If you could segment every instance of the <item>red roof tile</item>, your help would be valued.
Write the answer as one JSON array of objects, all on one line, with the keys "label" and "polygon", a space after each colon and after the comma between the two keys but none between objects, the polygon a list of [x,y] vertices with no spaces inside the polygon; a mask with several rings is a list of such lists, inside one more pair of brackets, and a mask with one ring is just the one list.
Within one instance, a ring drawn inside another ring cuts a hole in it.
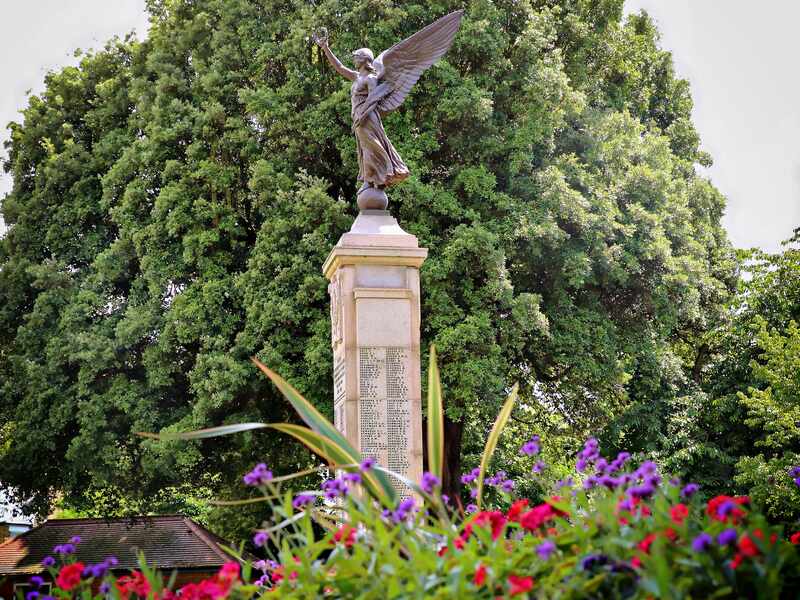
[{"label": "red roof tile", "polygon": [[138,552],[143,552],[147,565],[166,570],[197,568],[206,568],[213,570],[234,559],[223,550],[221,545],[229,545],[223,540],[189,518],[178,516],[151,516],[107,519],[58,519],[50,520],[0,545],[0,575],[42,572],[41,562],[45,556],[52,555],[53,546],[66,543],[74,536],[80,536],[81,541],[76,550],[77,559],[87,564],[102,562],[107,556],[115,556],[119,561],[119,569],[138,568]]}]

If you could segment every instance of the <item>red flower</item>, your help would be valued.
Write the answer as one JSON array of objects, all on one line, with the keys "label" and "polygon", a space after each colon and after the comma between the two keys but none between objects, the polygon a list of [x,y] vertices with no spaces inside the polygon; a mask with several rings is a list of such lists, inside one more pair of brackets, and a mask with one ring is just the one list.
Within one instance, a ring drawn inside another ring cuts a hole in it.
[{"label": "red flower", "polygon": [[638,548],[645,553],[649,553],[650,547],[657,537],[655,533],[651,533],[646,536],[642,541],[637,544]]},{"label": "red flower", "polygon": [[487,524],[491,526],[492,534],[492,539],[495,540],[500,536],[507,522],[505,515],[499,511],[483,511],[474,516],[471,522],[467,523],[461,537],[466,540],[471,534],[473,525],[477,525],[482,526]]},{"label": "red flower", "polygon": [[737,553],[731,561],[730,565],[733,570],[736,570],[741,564],[744,558],[742,554],[738,553]]},{"label": "red flower", "polygon": [[338,543],[344,543],[345,547],[348,548],[352,547],[355,542],[356,530],[355,528],[349,525],[342,525],[334,534],[333,538],[330,545],[334,545]]},{"label": "red flower", "polygon": [[473,580],[474,585],[481,587],[484,583],[486,578],[486,574],[487,570],[485,566],[481,564],[479,564],[476,570]]},{"label": "red flower", "polygon": [[[760,553],[758,548],[754,541],[746,534],[743,534],[739,541],[738,546],[739,552],[744,556],[751,557],[755,557]],[[763,533],[762,536],[756,536],[759,537],[763,537]]]},{"label": "red flower", "polygon": [[150,594],[150,584],[140,571],[133,571],[130,575],[126,576],[120,577],[115,584],[120,595],[123,600],[127,600],[130,595],[146,597]]},{"label": "red flower", "polygon": [[742,509],[737,507],[732,509],[727,515],[719,515],[719,507],[726,502],[732,502],[740,506],[749,505],[750,501],[749,497],[743,496],[730,497],[730,496],[721,495],[713,498],[708,501],[706,511],[708,515],[711,519],[727,523],[727,522],[738,523],[740,519],[744,517],[745,513]]},{"label": "red flower", "polygon": [[636,569],[641,568],[642,565],[642,561],[636,556],[631,559],[631,566]]},{"label": "red flower", "polygon": [[679,525],[682,524],[689,514],[689,511],[687,506],[681,503],[680,503],[670,508],[670,515],[671,519],[674,523]]},{"label": "red flower", "polygon": [[668,528],[664,530],[664,534],[671,542],[675,542],[678,538],[678,535],[673,528]]},{"label": "red flower", "polygon": [[240,566],[238,562],[228,562],[222,566],[217,576],[219,580],[232,583],[238,580],[240,575]]},{"label": "red flower", "polygon": [[522,527],[530,531],[534,531],[549,521],[563,513],[555,509],[549,504],[543,503],[526,512],[521,516],[519,521]]},{"label": "red flower", "polygon": [[64,590],[69,591],[73,589],[79,585],[81,579],[81,575],[85,566],[82,562],[76,562],[62,567],[56,579],[57,586]]},{"label": "red flower", "polygon": [[798,531],[790,536],[790,541],[791,543],[796,545],[800,544],[800,531]]},{"label": "red flower", "polygon": [[533,577],[522,577],[511,574],[508,579],[510,586],[509,595],[512,596],[527,592],[531,590],[533,586]]},{"label": "red flower", "polygon": [[517,522],[522,514],[524,509],[528,506],[528,499],[522,499],[514,502],[510,508],[507,512],[507,519],[512,522]]}]

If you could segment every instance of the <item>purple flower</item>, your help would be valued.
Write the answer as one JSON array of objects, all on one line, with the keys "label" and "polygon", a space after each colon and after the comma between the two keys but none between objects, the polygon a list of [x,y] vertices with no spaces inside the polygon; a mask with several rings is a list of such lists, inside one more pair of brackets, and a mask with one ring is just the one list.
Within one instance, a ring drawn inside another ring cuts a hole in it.
[{"label": "purple flower", "polygon": [[618,479],[607,474],[605,474],[598,478],[598,483],[608,489],[614,489],[618,487],[621,483]]},{"label": "purple flower", "polygon": [[543,560],[548,560],[552,554],[556,551],[556,544],[551,540],[546,540],[536,548],[537,555]]},{"label": "purple flower", "polygon": [[263,575],[254,583],[258,586],[263,587],[264,587],[270,584],[270,579],[269,575],[265,574]]},{"label": "purple flower", "polygon": [[343,480],[354,484],[360,484],[362,479],[359,473],[352,472],[348,472],[343,475]]},{"label": "purple flower", "polygon": [[376,463],[376,459],[373,457],[366,457],[360,464],[360,469],[363,471],[367,471],[373,468]]},{"label": "purple flower", "polygon": [[543,461],[539,460],[534,465],[532,469],[532,473],[537,474],[539,474],[545,469],[546,465]]},{"label": "purple flower", "polygon": [[478,494],[478,489],[476,488],[470,488],[470,497],[473,499],[477,498]]},{"label": "purple flower", "polygon": [[26,600],[38,600],[40,593],[37,591],[30,591],[25,596]]},{"label": "purple flower", "polygon": [[44,583],[44,579],[40,576],[36,575],[32,576],[29,580],[30,583],[37,588],[41,587]]},{"label": "purple flower", "polygon": [[74,545],[77,545],[81,543],[81,539],[80,536],[76,536],[78,535],[74,536],[68,542]]},{"label": "purple flower", "polygon": [[794,483],[799,487],[800,487],[800,477],[798,477],[794,479]]},{"label": "purple flower", "polygon": [[253,486],[259,486],[264,485],[269,481],[273,479],[273,475],[271,471],[267,469],[266,465],[263,463],[259,463],[250,472],[243,476],[244,485]]},{"label": "purple flower", "polygon": [[56,562],[54,558],[51,556],[46,556],[42,561],[42,565],[46,567],[50,567],[54,566]]},{"label": "purple flower", "polygon": [[735,544],[737,540],[738,536],[736,529],[730,528],[720,533],[717,538],[717,541],[720,546],[725,546]]},{"label": "purple flower", "polygon": [[524,443],[520,450],[520,454],[524,454],[530,456],[536,455],[540,452],[540,448],[539,444],[540,438],[538,435],[534,435],[531,439]]},{"label": "purple flower", "polygon": [[486,479],[486,485],[498,486],[502,484],[506,479],[506,475],[507,475],[505,471],[498,471],[496,474]]},{"label": "purple flower", "polygon": [[585,458],[581,457],[576,461],[576,470],[579,472],[583,473],[586,469],[588,462]]},{"label": "purple flower", "polygon": [[327,500],[333,500],[339,497],[345,497],[349,492],[349,488],[342,479],[337,478],[335,479],[331,479],[324,482],[321,487]]},{"label": "purple flower", "polygon": [[266,572],[267,568],[267,565],[265,560],[259,560],[255,562],[252,564],[253,568],[262,572]]},{"label": "purple flower", "polygon": [[800,477],[800,465],[792,467],[789,471],[789,475],[793,478]]},{"label": "purple flower", "polygon": [[605,555],[599,554],[592,554],[587,556],[581,560],[581,568],[584,570],[588,570],[597,565],[602,565],[606,563],[608,559]]},{"label": "purple flower", "polygon": [[436,476],[432,473],[428,472],[424,472],[422,476],[421,483],[420,485],[423,491],[428,494],[432,494],[436,488],[438,488],[441,484],[441,480]]},{"label": "purple flower", "polygon": [[469,503],[465,508],[465,512],[468,513],[476,513],[478,510],[478,506],[473,503]]},{"label": "purple flower", "polygon": [[565,479],[557,481],[555,485],[556,489],[561,490],[559,489],[566,488],[571,488],[574,484],[574,479],[570,476]]},{"label": "purple flower", "polygon": [[476,467],[469,473],[462,474],[461,479],[462,484],[467,485],[475,481],[480,474],[480,468]]},{"label": "purple flower", "polygon": [[59,554],[64,555],[68,555],[74,553],[75,549],[74,545],[70,543],[66,543],[68,544],[58,545],[53,548],[53,552]]},{"label": "purple flower", "polygon": [[100,594],[105,595],[109,594],[111,590],[111,586],[108,582],[104,582],[100,585],[99,590]]},{"label": "purple flower", "polygon": [[118,559],[114,556],[109,556],[104,561],[108,566],[110,568],[118,565]]},{"label": "purple flower", "polygon": [[594,464],[596,473],[601,474],[605,472],[608,468],[608,461],[604,458],[601,457],[596,460],[595,465]]},{"label": "purple flower", "polygon": [[449,505],[450,499],[450,497],[446,494],[441,494],[441,498],[443,502],[445,505]]},{"label": "purple flower", "polygon": [[681,497],[686,498],[690,498],[699,491],[700,487],[697,483],[689,483],[682,489],[681,493]]},{"label": "purple flower", "polygon": [[266,545],[268,540],[268,533],[260,531],[254,535],[253,540],[254,545],[258,547],[262,547]]},{"label": "purple flower", "polygon": [[513,491],[515,483],[513,480],[510,479],[504,480],[500,486],[503,492],[510,493]]},{"label": "purple flower", "polygon": [[635,486],[628,489],[628,494],[635,498],[647,498],[653,495],[655,491],[654,487],[650,483],[646,483],[639,486]]},{"label": "purple flower", "polygon": [[703,532],[698,535],[692,542],[691,546],[694,552],[704,552],[713,542],[712,536],[707,533]]},{"label": "purple flower", "polygon": [[399,523],[408,519],[409,516],[415,508],[415,503],[413,498],[404,498],[398,505],[397,509],[392,514],[392,518],[395,523]]},{"label": "purple flower", "polygon": [[596,476],[590,476],[584,481],[583,485],[583,489],[586,490],[590,490],[594,488],[597,484],[598,481]]},{"label": "purple flower", "polygon": [[312,494],[302,493],[296,496],[293,500],[292,505],[294,509],[298,510],[310,505],[315,502],[316,496]]},{"label": "purple flower", "polygon": [[717,516],[721,518],[725,518],[726,517],[737,508],[737,504],[731,500],[727,500],[717,507]]}]

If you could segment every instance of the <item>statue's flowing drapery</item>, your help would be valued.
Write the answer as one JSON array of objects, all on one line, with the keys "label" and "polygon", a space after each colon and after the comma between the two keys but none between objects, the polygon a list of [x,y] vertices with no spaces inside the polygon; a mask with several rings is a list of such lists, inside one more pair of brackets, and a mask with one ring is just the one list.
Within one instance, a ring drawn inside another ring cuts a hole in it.
[{"label": "statue's flowing drapery", "polygon": [[352,84],[351,92],[353,131],[356,137],[359,169],[358,180],[382,187],[392,185],[409,177],[409,170],[387,136],[377,107],[379,98],[375,98],[374,92],[370,97],[367,82],[357,80]]}]

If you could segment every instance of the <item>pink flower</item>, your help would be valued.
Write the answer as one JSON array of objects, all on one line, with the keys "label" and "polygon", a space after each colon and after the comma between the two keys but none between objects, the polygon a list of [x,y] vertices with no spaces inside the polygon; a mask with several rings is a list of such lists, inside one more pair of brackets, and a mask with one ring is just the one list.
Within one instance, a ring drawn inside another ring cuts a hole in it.
[{"label": "pink flower", "polygon": [[56,583],[58,587],[66,591],[70,591],[80,584],[81,576],[85,566],[81,561],[63,566],[56,579]]},{"label": "pink flower", "polygon": [[523,577],[511,574],[508,578],[508,581],[510,586],[509,593],[510,596],[514,596],[520,594],[525,593],[531,590],[533,586],[533,578],[529,576],[527,577]]},{"label": "pink flower", "polygon": [[131,595],[145,597],[149,596],[150,590],[150,584],[140,571],[133,571],[130,575],[119,578],[116,583],[117,590],[119,591],[120,596],[123,600],[127,600]]},{"label": "pink flower", "polygon": [[483,564],[479,564],[476,570],[473,580],[474,585],[480,587],[485,583],[487,569]]},{"label": "pink flower", "polygon": [[673,523],[678,524],[678,525],[682,524],[689,514],[689,511],[687,506],[681,503],[680,503],[670,508],[670,517]]}]

